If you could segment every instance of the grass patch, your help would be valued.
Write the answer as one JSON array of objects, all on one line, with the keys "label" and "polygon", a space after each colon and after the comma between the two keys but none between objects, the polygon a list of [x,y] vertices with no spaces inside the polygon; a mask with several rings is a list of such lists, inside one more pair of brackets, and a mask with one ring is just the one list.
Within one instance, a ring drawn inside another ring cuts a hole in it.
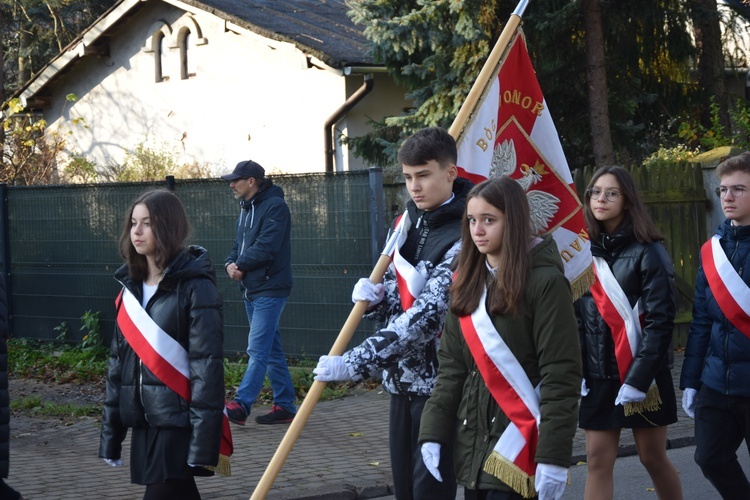
[{"label": "grass patch", "polygon": [[8,341],[8,353],[9,371],[16,376],[60,383],[93,383],[100,382],[106,374],[108,357],[106,349],[102,346],[95,346],[83,347],[79,344],[13,338]]},{"label": "grass patch", "polygon": [[[57,383],[102,383],[106,377],[108,362],[108,350],[102,346],[78,344],[56,341],[47,341],[13,338],[8,341],[8,352],[9,372],[17,377],[34,379],[46,382],[53,381]],[[317,364],[317,359],[301,358],[289,358],[288,363],[298,403],[306,396],[314,380],[313,369]],[[233,398],[240,384],[247,365],[246,357],[224,358],[225,384],[227,398]],[[357,384],[350,383],[328,383],[322,393],[320,401],[342,398]],[[258,404],[270,404],[274,398],[267,376],[257,400]],[[376,387],[377,382],[367,382],[370,388]]]},{"label": "grass patch", "polygon": [[43,402],[38,396],[30,396],[11,401],[11,410],[23,410],[35,416],[46,417],[72,417],[97,416],[101,414],[101,406],[92,404],[84,405],[76,405],[68,403],[63,403]]}]

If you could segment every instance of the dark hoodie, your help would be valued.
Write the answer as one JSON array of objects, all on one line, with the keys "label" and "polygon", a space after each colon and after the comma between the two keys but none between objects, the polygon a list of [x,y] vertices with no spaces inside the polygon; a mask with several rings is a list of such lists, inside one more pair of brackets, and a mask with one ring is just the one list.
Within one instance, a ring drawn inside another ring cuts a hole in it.
[{"label": "dark hoodie", "polygon": [[292,285],[291,260],[291,216],[281,188],[273,184],[270,178],[265,178],[260,188],[251,199],[241,201],[241,211],[236,224],[236,236],[233,248],[226,261],[225,267],[234,262],[245,274],[240,286],[245,298],[249,300],[259,297],[289,297]]},{"label": "dark hoodie", "polygon": [[[191,439],[187,464],[216,465],[218,461],[224,402],[223,340],[222,297],[215,284],[214,267],[205,249],[192,245],[175,256],[166,268],[157,290],[146,306],[147,313],[161,329],[178,342],[189,354],[191,401],[186,401],[160,381],[141,361],[117,326],[111,345],[104,410],[102,420],[99,454],[102,458],[116,459],[121,457],[122,443],[128,428],[178,428],[191,429]],[[126,264],[116,271],[115,278],[138,299],[142,303],[142,282],[131,280]]]}]

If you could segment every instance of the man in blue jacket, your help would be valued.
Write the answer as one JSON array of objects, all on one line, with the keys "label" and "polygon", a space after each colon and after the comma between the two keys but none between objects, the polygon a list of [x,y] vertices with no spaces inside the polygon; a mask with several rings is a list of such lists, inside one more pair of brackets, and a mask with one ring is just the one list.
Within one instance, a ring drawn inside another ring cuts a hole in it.
[{"label": "man in blue jacket", "polygon": [[248,338],[248,365],[234,401],[226,403],[228,419],[235,424],[244,425],[261,388],[267,372],[274,395],[274,403],[270,412],[254,419],[261,424],[290,423],[296,413],[294,387],[281,344],[279,320],[292,286],[290,230],[290,213],[282,189],[266,177],[262,166],[251,160],[239,162],[233,172],[221,177],[228,181],[236,199],[240,200],[241,211],[236,224],[236,236],[233,248],[225,264],[225,269],[230,278],[238,282],[244,300],[250,328]]}]

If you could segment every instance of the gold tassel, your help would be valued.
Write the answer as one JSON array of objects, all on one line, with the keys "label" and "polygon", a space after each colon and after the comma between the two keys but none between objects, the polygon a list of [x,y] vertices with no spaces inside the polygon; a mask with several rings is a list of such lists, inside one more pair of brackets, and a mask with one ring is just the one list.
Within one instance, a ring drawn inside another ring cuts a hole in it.
[{"label": "gold tassel", "polygon": [[513,463],[498,453],[493,451],[484,466],[484,471],[499,479],[518,493],[525,498],[532,498],[537,495],[534,485],[534,476],[529,476],[525,473]]},{"label": "gold tassel", "polygon": [[657,385],[652,385],[647,392],[646,397],[643,401],[639,402],[626,403],[624,406],[624,410],[625,416],[631,416],[637,414],[641,414],[644,412],[657,411],[662,403]]},{"label": "gold tassel", "polygon": [[219,454],[219,461],[217,467],[208,467],[208,469],[226,477],[231,477],[231,472],[230,457],[222,454]]},{"label": "gold tassel", "polygon": [[593,268],[590,265],[585,271],[570,283],[573,300],[574,302],[576,300],[586,293],[595,280]]}]

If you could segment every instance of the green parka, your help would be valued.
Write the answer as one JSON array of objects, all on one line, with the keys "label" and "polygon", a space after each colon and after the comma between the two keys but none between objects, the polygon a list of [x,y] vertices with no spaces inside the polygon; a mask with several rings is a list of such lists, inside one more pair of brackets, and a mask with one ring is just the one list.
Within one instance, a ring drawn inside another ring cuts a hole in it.
[{"label": "green parka", "polygon": [[[568,467],[572,456],[572,444],[576,429],[582,375],[578,333],[569,283],[565,277],[557,246],[552,237],[547,235],[532,250],[532,268],[521,310],[513,317],[493,316],[493,324],[522,366],[533,385],[541,384],[541,420],[536,462]],[[419,442],[448,443],[455,436],[454,453],[457,481],[470,489],[511,491],[510,487],[482,469],[509,421],[494,400],[485,384],[462,334],[458,317],[449,311],[438,354],[439,368],[436,386],[424,409],[420,427]]]}]

